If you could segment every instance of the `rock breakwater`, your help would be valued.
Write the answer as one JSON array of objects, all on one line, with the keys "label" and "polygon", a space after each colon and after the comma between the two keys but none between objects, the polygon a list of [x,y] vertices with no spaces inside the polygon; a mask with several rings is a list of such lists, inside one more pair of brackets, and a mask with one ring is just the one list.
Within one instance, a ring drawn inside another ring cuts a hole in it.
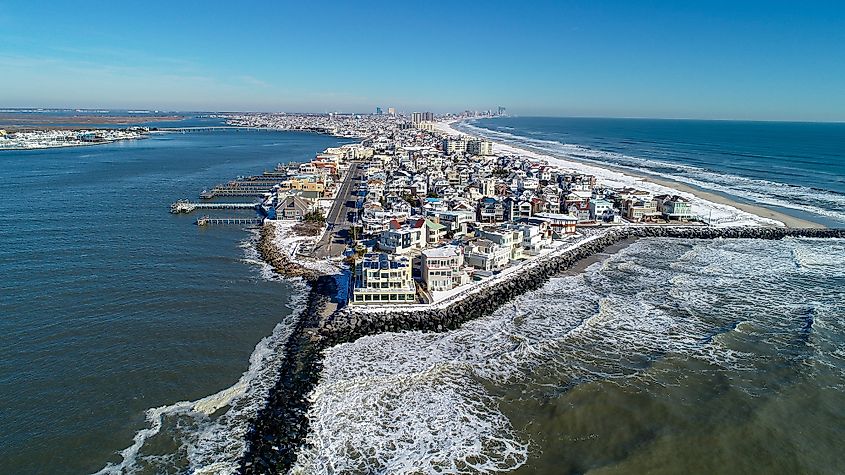
[{"label": "rock breakwater", "polygon": [[262,228],[259,244],[261,255],[282,275],[300,275],[312,284],[307,307],[287,348],[285,362],[265,407],[252,423],[247,435],[248,449],[241,461],[239,473],[286,473],[296,461],[296,455],[308,432],[309,395],[317,384],[322,366],[322,353],[324,349],[365,336],[394,331],[444,331],[456,328],[467,321],[487,315],[523,293],[538,289],[549,279],[573,267],[581,260],[596,254],[624,240],[642,238],[717,239],[781,239],[789,237],[814,238],[845,238],[845,229],[818,229],[743,227],[728,228],[691,227],[630,226],[610,229],[529,265],[499,281],[442,307],[420,306],[421,310],[374,310],[346,307],[325,318],[325,307],[337,290],[336,282],[332,276],[321,276],[292,262],[272,246],[273,229]]},{"label": "rock breakwater", "polygon": [[309,282],[314,282],[319,279],[320,273],[312,269],[309,269],[293,261],[286,253],[281,250],[274,244],[275,232],[275,228],[272,224],[266,223],[260,228],[257,247],[259,254],[264,261],[273,267],[275,271],[284,276],[289,277],[301,277]]},{"label": "rock breakwater", "polygon": [[374,311],[350,307],[340,310],[320,330],[321,336],[333,344],[352,341],[363,336],[391,331],[442,331],[456,328],[465,322],[488,314],[522,294],[539,288],[550,278],[573,267],[580,260],[603,251],[608,247],[626,239],[647,238],[716,239],[782,239],[788,237],[833,238],[845,238],[845,229],[740,227],[720,228],[697,226],[630,226],[609,230],[586,241],[576,247],[551,256],[538,263],[528,266],[496,284],[467,295],[444,308],[429,308],[420,305],[421,310],[395,310]]}]

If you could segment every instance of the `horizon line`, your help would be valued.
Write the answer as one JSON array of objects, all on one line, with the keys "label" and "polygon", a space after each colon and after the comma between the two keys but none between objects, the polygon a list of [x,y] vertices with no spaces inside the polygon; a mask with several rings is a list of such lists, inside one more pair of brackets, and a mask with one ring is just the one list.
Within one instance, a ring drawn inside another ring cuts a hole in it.
[{"label": "horizon line", "polygon": [[[323,115],[334,114],[357,115],[378,115],[372,111],[365,112],[345,111],[302,111],[238,110],[199,110],[183,109],[103,107],[0,107],[0,113],[28,113],[58,111],[72,111],[96,113],[100,111],[113,112],[129,112],[139,115],[146,113],[215,114],[296,114]],[[688,121],[733,122],[754,122],[840,124],[845,123],[845,119],[820,120],[816,119],[764,119],[742,118],[727,118],[723,117],[709,118],[677,116],[664,117],[627,115],[614,116],[602,115],[567,115],[545,114],[507,114],[503,116],[483,117],[466,117],[467,119],[508,117],[515,118],[553,118],[576,119],[643,120]],[[408,111],[403,111],[396,115],[401,115],[425,111],[423,109]],[[448,115],[460,115],[463,111],[436,114],[441,116]]]}]

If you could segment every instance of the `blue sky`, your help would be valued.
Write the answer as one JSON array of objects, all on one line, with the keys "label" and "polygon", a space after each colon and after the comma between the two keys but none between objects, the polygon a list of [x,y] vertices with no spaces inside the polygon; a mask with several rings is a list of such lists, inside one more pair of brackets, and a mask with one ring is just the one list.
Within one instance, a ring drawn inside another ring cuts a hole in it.
[{"label": "blue sky", "polygon": [[64,107],[145,108],[186,110],[345,111],[367,112],[392,105],[403,111],[426,109],[438,112],[506,106],[511,113],[524,115],[724,118],[778,120],[845,120],[845,2],[715,1],[650,1],[512,2],[486,1],[296,2],[218,1],[120,2],[0,1],[0,107]]}]

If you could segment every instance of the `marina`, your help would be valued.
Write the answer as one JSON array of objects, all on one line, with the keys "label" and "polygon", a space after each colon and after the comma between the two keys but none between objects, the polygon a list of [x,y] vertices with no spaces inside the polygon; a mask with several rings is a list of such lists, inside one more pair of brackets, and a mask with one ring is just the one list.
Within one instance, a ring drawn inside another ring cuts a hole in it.
[{"label": "marina", "polygon": [[209,190],[207,189],[202,191],[199,196],[204,200],[210,200],[216,197],[265,197],[281,182],[291,176],[292,172],[298,165],[292,163],[287,165],[278,164],[274,170],[270,171],[265,170],[261,175],[256,175],[241,177],[223,184],[216,185]]}]

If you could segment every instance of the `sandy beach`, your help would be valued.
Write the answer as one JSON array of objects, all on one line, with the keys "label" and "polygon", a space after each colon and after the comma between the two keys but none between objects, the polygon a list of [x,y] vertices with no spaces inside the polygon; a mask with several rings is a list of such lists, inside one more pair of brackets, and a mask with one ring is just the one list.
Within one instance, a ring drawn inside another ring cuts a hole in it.
[{"label": "sandy beach", "polygon": [[788,227],[799,228],[823,228],[826,227],[821,224],[791,216],[784,213],[760,206],[737,202],[722,195],[692,187],[688,185],[672,180],[666,179],[660,179],[649,176],[634,175],[626,171],[625,172],[642,180],[656,183],[660,185],[695,195],[705,200],[733,207],[738,209],[761,217],[779,221]]},{"label": "sandy beach", "polygon": [[[784,213],[761,206],[738,202],[722,195],[697,188],[673,180],[637,173],[618,167],[594,164],[569,157],[563,159],[526,148],[494,141],[494,151],[505,153],[513,153],[535,158],[560,167],[595,175],[600,183],[613,187],[630,186],[657,194],[676,194],[689,199],[699,214],[707,220],[711,218],[715,226],[727,226],[750,225],[757,226],[784,226],[796,228],[825,228],[821,224],[791,216]],[[451,126],[457,121],[437,122],[437,130],[452,135],[473,135],[458,130]]]}]

